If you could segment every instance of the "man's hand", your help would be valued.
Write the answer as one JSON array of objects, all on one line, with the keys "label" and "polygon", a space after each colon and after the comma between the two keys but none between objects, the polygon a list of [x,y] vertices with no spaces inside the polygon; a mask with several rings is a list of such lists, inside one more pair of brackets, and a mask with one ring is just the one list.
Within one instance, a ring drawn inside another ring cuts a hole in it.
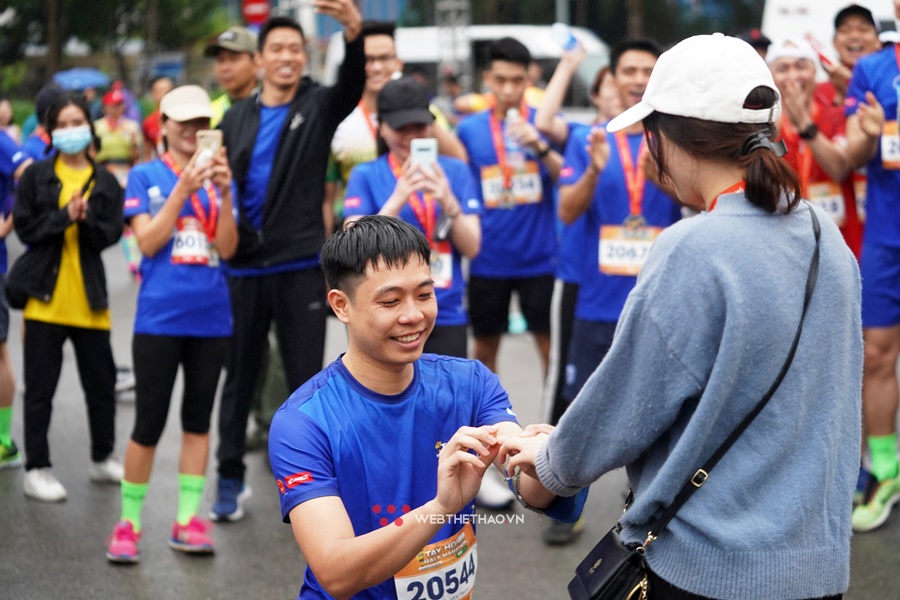
[{"label": "man's hand", "polygon": [[593,128],[587,138],[588,144],[585,148],[591,159],[591,165],[598,174],[603,172],[610,156],[610,148],[606,138],[606,131],[602,128]]},{"label": "man's hand", "polygon": [[807,107],[801,85],[797,80],[785,81],[782,103],[785,113],[793,127],[799,131],[806,129],[813,122],[810,110]]},{"label": "man's hand", "polygon": [[538,480],[535,468],[537,453],[546,441],[548,435],[553,431],[554,427],[548,424],[534,424],[526,427],[520,435],[507,438],[500,449],[498,456],[501,462],[506,462],[506,469],[509,474],[514,474],[517,468],[522,472]]},{"label": "man's hand", "polygon": [[343,25],[345,32],[345,38],[347,42],[352,42],[360,34],[362,19],[360,13],[353,0],[312,0],[311,5],[317,13],[331,16]]},{"label": "man's hand", "polygon": [[540,150],[542,142],[540,134],[536,128],[528,122],[522,119],[519,119],[509,125],[507,132],[510,136],[522,146],[530,149],[536,152]]},{"label": "man's hand", "polygon": [[884,110],[873,93],[869,90],[866,94],[866,102],[863,102],[858,105],[857,113],[860,128],[865,134],[871,138],[880,137],[885,119]]},{"label": "man's hand", "polygon": [[434,500],[442,514],[449,515],[456,514],[472,501],[479,490],[484,473],[488,469],[501,449],[495,436],[498,430],[498,426],[485,426],[479,428],[461,427],[440,451],[438,467],[437,494]]}]

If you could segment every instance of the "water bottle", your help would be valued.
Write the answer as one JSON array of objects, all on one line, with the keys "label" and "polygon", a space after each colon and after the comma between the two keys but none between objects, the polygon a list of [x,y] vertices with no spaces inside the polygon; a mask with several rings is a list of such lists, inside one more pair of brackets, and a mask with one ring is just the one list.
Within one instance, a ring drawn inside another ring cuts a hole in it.
[{"label": "water bottle", "polygon": [[554,41],[567,52],[573,51],[578,45],[578,41],[567,24],[556,22],[551,27],[551,36]]},{"label": "water bottle", "polygon": [[521,116],[517,108],[510,108],[507,112],[505,121],[504,138],[504,142],[506,154],[506,159],[509,166],[516,170],[523,168],[525,164],[525,152],[523,147],[513,137],[509,135],[510,126],[520,122]]}]

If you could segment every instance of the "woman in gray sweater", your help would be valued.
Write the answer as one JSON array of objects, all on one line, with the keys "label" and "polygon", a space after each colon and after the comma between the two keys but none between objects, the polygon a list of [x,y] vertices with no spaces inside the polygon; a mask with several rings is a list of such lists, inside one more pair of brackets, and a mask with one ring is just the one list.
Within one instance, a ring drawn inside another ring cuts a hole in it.
[{"label": "woman in gray sweater", "polygon": [[676,189],[681,203],[704,212],[669,228],[658,237],[624,309],[612,348],[554,431],[548,425],[532,426],[524,436],[507,440],[502,451],[510,456],[508,469],[536,473],[545,486],[558,495],[571,495],[616,467],[625,466],[636,498],[621,520],[623,541],[638,545],[681,488],[768,391],[785,362],[801,318],[808,272],[815,245],[810,211],[816,211],[821,228],[818,278],[793,362],[775,395],[646,551],[651,599],[788,599],[839,598],[849,585],[851,499],[858,469],[862,360],[859,271],[853,256],[828,216],[800,199],[799,181],[780,158],[783,148],[773,143],[780,98],[764,61],[744,42],[718,34],[687,39],[660,57],[641,102],[608,124],[611,132],[643,120],[653,158]]}]

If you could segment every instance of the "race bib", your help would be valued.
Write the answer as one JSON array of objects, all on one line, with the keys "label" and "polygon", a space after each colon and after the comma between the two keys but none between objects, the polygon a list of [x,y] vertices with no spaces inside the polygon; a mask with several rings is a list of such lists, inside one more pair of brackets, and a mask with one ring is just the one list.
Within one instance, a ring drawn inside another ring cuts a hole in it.
[{"label": "race bib", "polygon": [[886,169],[896,170],[900,169],[900,132],[897,121],[886,121],[883,126],[881,141],[882,167]]},{"label": "race bib", "polygon": [[843,225],[846,218],[846,211],[845,202],[841,187],[837,184],[833,182],[808,183],[807,195],[810,196],[806,199],[825,211],[835,222],[839,227]]},{"label": "race bib", "polygon": [[477,562],[476,540],[471,523],[466,523],[462,530],[453,536],[444,540],[427,546],[408,564],[393,577],[398,600],[470,600],[475,581]]},{"label": "race bib", "polygon": [[182,217],[178,219],[176,229],[171,256],[171,264],[177,264],[210,265],[210,246],[209,241],[200,221],[194,217]]},{"label": "race bib", "polygon": [[636,276],[639,272],[644,263],[652,245],[663,228],[646,226],[632,227],[606,225],[601,227],[599,247],[599,270],[607,275]]},{"label": "race bib", "polygon": [[481,181],[484,204],[487,209],[513,208],[517,205],[539,203],[543,198],[543,192],[540,168],[536,161],[527,161],[523,167],[515,172],[512,178],[510,190],[505,190],[502,172],[498,164],[481,168]]},{"label": "race bib", "polygon": [[450,242],[445,240],[437,243],[431,254],[431,272],[435,287],[446,289],[452,287],[453,267],[453,257]]}]

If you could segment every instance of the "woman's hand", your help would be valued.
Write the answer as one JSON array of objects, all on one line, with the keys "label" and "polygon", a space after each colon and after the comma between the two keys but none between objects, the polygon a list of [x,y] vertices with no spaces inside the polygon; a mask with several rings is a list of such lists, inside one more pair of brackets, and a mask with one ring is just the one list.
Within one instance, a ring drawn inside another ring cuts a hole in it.
[{"label": "woman's hand", "polygon": [[210,165],[210,179],[223,199],[231,197],[232,173],[227,158],[226,148],[222,147],[214,156]]},{"label": "woman's hand", "polygon": [[429,193],[440,205],[444,214],[451,218],[456,217],[459,213],[461,209],[458,200],[453,193],[448,180],[446,174],[438,163],[434,162],[430,167],[425,166],[420,168],[423,180],[422,183],[422,191]]},{"label": "woman's hand", "polygon": [[211,161],[204,165],[197,165],[198,158],[204,150],[199,148],[191,158],[180,174],[178,181],[176,185],[184,195],[188,197],[198,191],[203,186],[204,181],[211,178],[213,162]]},{"label": "woman's hand", "polygon": [[69,217],[72,222],[79,222],[85,220],[87,209],[87,201],[84,200],[82,192],[80,190],[75,193],[70,201],[67,205],[67,209]]},{"label": "woman's hand", "polygon": [[538,452],[545,442],[549,434],[553,431],[554,427],[547,424],[536,424],[527,426],[520,435],[508,438],[504,442],[501,447],[498,456],[501,462],[506,462],[507,473],[514,473],[517,468],[534,479],[538,479],[535,467],[536,460]]},{"label": "woman's hand", "polygon": [[379,214],[385,214],[393,216],[397,216],[402,208],[408,201],[411,195],[419,190],[423,187],[425,178],[419,166],[410,164],[412,163],[408,158],[403,164],[393,192],[383,207]]}]

